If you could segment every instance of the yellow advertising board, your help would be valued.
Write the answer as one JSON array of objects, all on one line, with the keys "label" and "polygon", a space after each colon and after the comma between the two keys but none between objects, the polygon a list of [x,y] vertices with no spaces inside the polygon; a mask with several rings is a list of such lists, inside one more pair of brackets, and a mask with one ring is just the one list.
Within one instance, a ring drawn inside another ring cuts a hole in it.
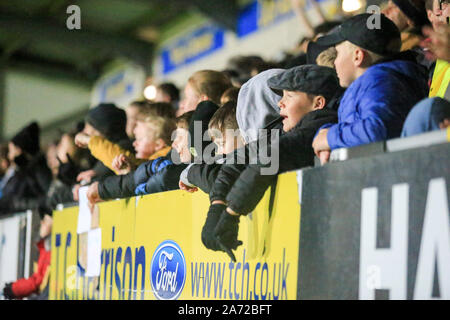
[{"label": "yellow advertising board", "polygon": [[269,188],[255,210],[247,216],[241,217],[238,238],[245,243],[235,251],[236,259],[235,263],[223,252],[217,252],[206,249],[201,242],[201,232],[209,206],[209,196],[200,191],[192,194],[180,190],[102,203],[98,205],[99,219],[92,227],[101,228],[101,271],[99,277],[86,277],[86,249],[89,244],[84,234],[77,235],[78,207],[55,211],[52,238],[52,253],[50,287],[50,299],[233,299],[296,299],[300,224],[300,210],[297,181],[295,171],[280,176],[274,190]]}]

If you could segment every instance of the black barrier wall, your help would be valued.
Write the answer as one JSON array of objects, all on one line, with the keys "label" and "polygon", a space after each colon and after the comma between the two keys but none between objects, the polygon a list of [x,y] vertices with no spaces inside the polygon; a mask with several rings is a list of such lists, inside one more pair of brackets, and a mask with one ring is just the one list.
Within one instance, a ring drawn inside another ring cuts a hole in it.
[{"label": "black barrier wall", "polygon": [[449,221],[450,143],[351,160],[340,163],[331,163],[323,167],[304,170],[303,179],[298,284],[298,299],[416,299],[437,298],[450,299],[450,226]]}]

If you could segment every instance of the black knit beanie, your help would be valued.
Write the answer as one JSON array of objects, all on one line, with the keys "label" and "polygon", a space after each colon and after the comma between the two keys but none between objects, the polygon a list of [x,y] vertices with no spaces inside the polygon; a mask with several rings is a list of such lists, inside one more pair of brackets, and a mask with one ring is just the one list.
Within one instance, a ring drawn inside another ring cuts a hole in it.
[{"label": "black knit beanie", "polygon": [[[199,103],[193,114],[189,125],[190,145],[190,149],[191,153],[194,157],[194,159],[201,156],[206,147],[211,143],[212,143],[208,133],[208,125],[210,120],[214,114],[219,108],[216,104],[210,101],[204,101]],[[206,132],[206,140],[204,138]]]},{"label": "black knit beanie", "polygon": [[22,129],[22,130],[13,137],[11,141],[17,146],[21,148],[23,151],[33,155],[37,154],[40,150],[40,129],[36,121],[31,123]]},{"label": "black knit beanie", "polygon": [[126,122],[127,120],[125,111],[117,107],[111,103],[103,103],[89,110],[85,120],[88,123],[101,133],[105,138],[111,141],[116,142],[122,139],[127,139],[126,130]]}]

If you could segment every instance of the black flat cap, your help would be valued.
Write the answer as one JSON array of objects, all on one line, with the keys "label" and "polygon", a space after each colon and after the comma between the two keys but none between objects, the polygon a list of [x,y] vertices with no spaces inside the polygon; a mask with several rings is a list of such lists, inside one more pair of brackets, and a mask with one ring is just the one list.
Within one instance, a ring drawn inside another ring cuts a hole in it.
[{"label": "black flat cap", "polygon": [[332,98],[340,86],[338,78],[334,69],[327,67],[310,64],[295,67],[287,70],[273,77],[268,80],[268,86],[273,90],[279,94],[279,90],[296,91],[303,92],[305,93],[323,96],[327,101]]},{"label": "black flat cap", "polygon": [[[352,17],[347,20],[337,27],[335,31],[325,36],[318,38],[316,43],[323,46],[335,45],[347,40],[348,41],[362,48],[384,56],[400,52],[401,40],[400,31],[392,21],[382,14],[374,14],[364,13]],[[377,25],[377,21],[379,21],[379,25]]]}]

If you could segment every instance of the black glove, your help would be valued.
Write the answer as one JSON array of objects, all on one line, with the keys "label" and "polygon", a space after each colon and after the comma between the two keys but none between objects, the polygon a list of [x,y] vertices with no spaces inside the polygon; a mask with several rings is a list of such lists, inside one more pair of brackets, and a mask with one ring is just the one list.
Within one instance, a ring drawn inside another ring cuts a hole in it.
[{"label": "black glove", "polygon": [[216,225],[214,231],[214,235],[218,243],[221,250],[225,252],[229,255],[233,262],[236,262],[236,259],[231,249],[236,250],[238,246],[242,245],[244,243],[237,239],[239,228],[239,222],[240,216],[230,215],[225,209],[221,215],[220,219]]},{"label": "black glove", "polygon": [[12,283],[6,283],[4,288],[3,289],[3,295],[5,299],[9,300],[16,299],[16,297],[13,292],[12,289]]},{"label": "black glove", "polygon": [[226,205],[222,204],[212,204],[209,209],[205,223],[202,230],[201,236],[202,242],[206,248],[216,251],[222,250],[221,249],[214,235],[214,231],[223,211],[226,209]]}]

